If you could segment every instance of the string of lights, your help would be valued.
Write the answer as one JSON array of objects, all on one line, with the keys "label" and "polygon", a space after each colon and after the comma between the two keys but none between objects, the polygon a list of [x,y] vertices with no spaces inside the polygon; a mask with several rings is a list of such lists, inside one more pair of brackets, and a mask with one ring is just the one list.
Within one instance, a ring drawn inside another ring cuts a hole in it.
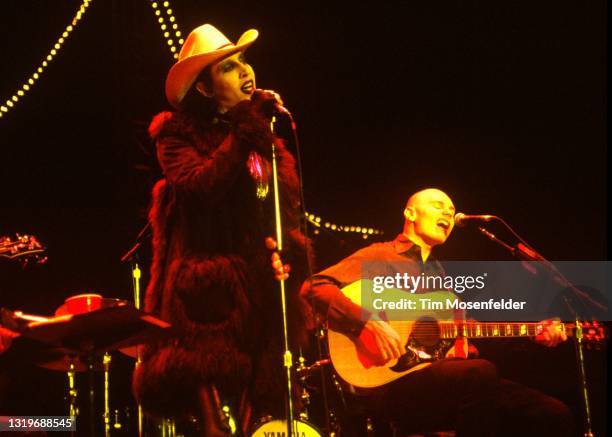
[{"label": "string of lights", "polygon": [[[163,35],[165,39],[170,51],[175,59],[178,59],[178,52],[184,41],[182,37],[182,34],[178,27],[173,11],[170,7],[169,1],[158,2],[154,0],[149,0],[153,9]],[[165,18],[163,15],[162,11],[165,11]]]},{"label": "string of lights", "polygon": [[0,105],[0,119],[4,116],[29,92],[53,59],[56,57],[63,45],[71,34],[89,6],[92,0],[84,0],[73,17],[70,23],[53,45],[51,49],[33,73],[24,82],[12,96]]},{"label": "string of lights", "polygon": [[323,221],[321,217],[312,213],[306,212],[305,215],[309,223],[315,226],[314,234],[316,235],[320,233],[321,228],[336,232],[354,233],[362,235],[362,238],[367,239],[371,235],[383,235],[384,231],[370,227],[349,225],[340,225],[327,221]]}]

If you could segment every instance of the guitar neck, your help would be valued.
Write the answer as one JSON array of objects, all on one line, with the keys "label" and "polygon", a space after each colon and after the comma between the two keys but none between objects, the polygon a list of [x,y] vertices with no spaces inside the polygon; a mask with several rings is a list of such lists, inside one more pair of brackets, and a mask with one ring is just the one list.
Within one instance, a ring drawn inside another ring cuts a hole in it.
[{"label": "guitar neck", "polygon": [[[534,337],[541,333],[544,329],[545,325],[541,323],[529,322],[485,322],[466,321],[462,322],[439,322],[441,338],[445,339],[466,338],[489,338],[512,337]],[[570,333],[566,324],[560,323],[557,328],[564,331],[569,335]]]}]

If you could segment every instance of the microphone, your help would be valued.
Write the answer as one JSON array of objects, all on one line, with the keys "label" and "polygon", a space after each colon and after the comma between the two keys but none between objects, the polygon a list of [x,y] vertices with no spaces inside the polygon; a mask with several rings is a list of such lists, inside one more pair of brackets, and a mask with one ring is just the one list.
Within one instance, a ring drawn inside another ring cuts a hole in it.
[{"label": "microphone", "polygon": [[455,224],[460,227],[465,226],[469,221],[478,222],[488,222],[497,219],[497,217],[493,215],[467,215],[463,213],[457,213],[454,218]]},{"label": "microphone", "polygon": [[270,90],[254,89],[253,96],[257,99],[263,99],[268,98],[271,103],[273,100],[272,108],[278,113],[286,115],[291,118],[292,117],[290,111],[281,104],[279,100],[280,96],[275,92]]}]

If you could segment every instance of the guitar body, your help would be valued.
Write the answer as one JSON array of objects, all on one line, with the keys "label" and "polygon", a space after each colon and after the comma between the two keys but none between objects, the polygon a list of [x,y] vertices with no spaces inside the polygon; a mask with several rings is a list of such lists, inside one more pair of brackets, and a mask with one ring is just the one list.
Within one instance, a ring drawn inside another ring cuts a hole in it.
[{"label": "guitar body", "polygon": [[[430,365],[433,361],[443,358],[453,342],[446,340],[442,340],[438,330],[437,320],[453,320],[454,315],[453,311],[443,310],[413,310],[409,312],[411,320],[386,320],[398,333],[403,343],[406,353],[397,360],[393,360],[381,366],[373,363],[363,345],[356,339],[330,329],[328,335],[330,357],[337,374],[358,392],[382,386],[413,372],[420,370]],[[421,294],[413,294],[400,290],[396,290],[403,298],[414,301],[420,305],[420,299],[426,297],[434,301],[442,301],[448,298],[456,298],[452,293],[444,291]],[[364,281],[358,281],[342,289],[344,294],[356,304],[361,305],[361,288]]]}]

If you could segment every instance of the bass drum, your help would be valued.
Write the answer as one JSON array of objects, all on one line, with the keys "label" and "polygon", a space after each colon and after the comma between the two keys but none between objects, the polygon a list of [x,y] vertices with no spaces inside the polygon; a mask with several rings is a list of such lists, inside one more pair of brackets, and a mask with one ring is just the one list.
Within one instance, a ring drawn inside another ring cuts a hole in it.
[{"label": "bass drum", "polygon": [[[251,435],[251,437],[286,437],[287,433],[287,420],[272,420],[258,426]],[[292,433],[292,437],[322,437],[322,435],[313,425],[301,420],[293,420],[295,425]],[[297,425],[297,433],[295,432]]]}]

